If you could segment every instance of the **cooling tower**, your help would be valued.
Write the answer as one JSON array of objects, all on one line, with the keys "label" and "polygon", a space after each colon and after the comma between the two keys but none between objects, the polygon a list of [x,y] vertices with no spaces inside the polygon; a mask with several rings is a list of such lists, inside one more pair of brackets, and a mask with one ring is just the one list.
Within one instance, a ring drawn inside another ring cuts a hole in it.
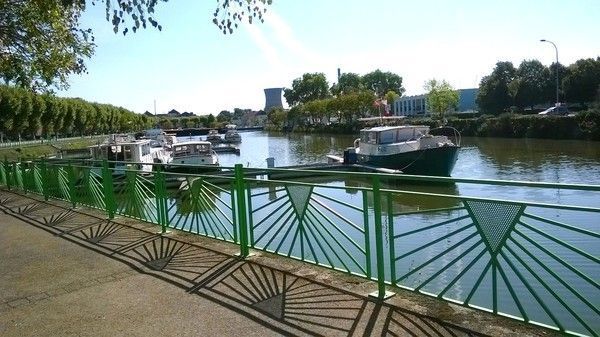
[{"label": "cooling tower", "polygon": [[264,111],[267,112],[274,108],[283,108],[282,99],[282,92],[283,88],[266,88],[265,90],[264,88],[265,96],[265,106]]}]

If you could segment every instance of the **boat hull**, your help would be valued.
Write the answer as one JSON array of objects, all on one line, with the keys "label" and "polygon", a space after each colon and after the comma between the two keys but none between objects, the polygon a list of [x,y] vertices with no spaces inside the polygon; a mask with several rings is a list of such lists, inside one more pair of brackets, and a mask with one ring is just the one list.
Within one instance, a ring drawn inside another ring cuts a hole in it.
[{"label": "boat hull", "polygon": [[456,146],[444,146],[440,147],[394,154],[382,155],[368,155],[357,153],[357,162],[366,165],[391,169],[400,170],[405,174],[420,175],[445,176],[450,176],[456,162],[460,147]]}]

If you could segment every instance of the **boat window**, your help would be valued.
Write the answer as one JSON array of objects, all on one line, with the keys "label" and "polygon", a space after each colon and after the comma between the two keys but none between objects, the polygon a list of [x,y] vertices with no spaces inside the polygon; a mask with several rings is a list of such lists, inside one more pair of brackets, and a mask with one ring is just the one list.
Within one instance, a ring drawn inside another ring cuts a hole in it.
[{"label": "boat window", "polygon": [[397,130],[397,141],[399,142],[411,140],[415,139],[415,128],[401,128]]},{"label": "boat window", "polygon": [[110,146],[107,150],[108,152],[107,159],[111,161],[122,161],[123,159],[123,155],[122,146]]},{"label": "boat window", "polygon": [[142,146],[142,155],[145,156],[150,154],[150,145],[148,144],[146,144]]},{"label": "boat window", "polygon": [[207,144],[199,144],[195,146],[197,147],[196,148],[197,152],[208,152],[209,150],[209,145]]},{"label": "boat window", "polygon": [[191,149],[186,145],[182,145],[184,146],[176,146],[174,150],[174,156],[177,157],[184,156],[188,155]]},{"label": "boat window", "polygon": [[132,151],[130,146],[123,146],[123,159],[126,161],[130,161],[132,158]]},{"label": "boat window", "polygon": [[377,132],[370,132],[366,131],[361,133],[361,140],[363,143],[376,144],[377,144]]},{"label": "boat window", "polygon": [[379,136],[379,144],[387,144],[395,142],[396,138],[396,134],[395,130],[391,130],[389,131],[381,132]]}]

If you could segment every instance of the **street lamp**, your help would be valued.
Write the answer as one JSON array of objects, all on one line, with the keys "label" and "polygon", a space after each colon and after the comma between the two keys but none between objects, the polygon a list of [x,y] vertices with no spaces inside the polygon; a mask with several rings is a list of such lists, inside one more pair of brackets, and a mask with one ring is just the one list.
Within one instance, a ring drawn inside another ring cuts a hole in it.
[{"label": "street lamp", "polygon": [[554,46],[556,54],[556,70],[555,68],[556,76],[556,106],[560,105],[559,104],[559,77],[558,70],[559,72],[558,50],[556,44],[553,42],[545,39],[541,39],[540,42],[546,42],[550,43]]}]

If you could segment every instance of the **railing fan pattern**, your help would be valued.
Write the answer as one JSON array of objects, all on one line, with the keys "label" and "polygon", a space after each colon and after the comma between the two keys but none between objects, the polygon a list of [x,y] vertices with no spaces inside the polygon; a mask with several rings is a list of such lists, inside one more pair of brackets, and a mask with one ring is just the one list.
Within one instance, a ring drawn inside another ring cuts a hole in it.
[{"label": "railing fan pattern", "polygon": [[[447,194],[437,194],[413,190],[403,185],[381,188],[380,175],[357,173],[323,173],[335,175],[334,183],[315,183],[310,181],[274,179],[282,170],[259,170],[268,177],[260,177],[239,165],[234,168],[223,168],[219,173],[191,174],[165,172],[163,165],[155,164],[152,172],[116,168],[105,162],[40,161],[12,163],[5,161],[0,164],[0,186],[67,201],[74,206],[88,206],[106,211],[109,218],[119,215],[138,219],[160,225],[163,232],[170,228],[234,243],[239,246],[241,256],[248,256],[249,247],[375,280],[378,284],[377,296],[383,299],[387,285],[408,289],[466,306],[477,308],[552,328],[566,333],[598,336],[600,311],[600,247],[598,194],[600,186],[469,180],[465,179],[385,176],[390,179],[420,180],[429,183],[496,185],[512,188],[556,189],[567,190],[595,203],[591,207],[583,202],[571,205],[487,198],[462,195],[457,189]],[[340,177],[362,179],[363,184],[339,184]],[[431,207],[429,199],[443,199],[442,207]]]}]

